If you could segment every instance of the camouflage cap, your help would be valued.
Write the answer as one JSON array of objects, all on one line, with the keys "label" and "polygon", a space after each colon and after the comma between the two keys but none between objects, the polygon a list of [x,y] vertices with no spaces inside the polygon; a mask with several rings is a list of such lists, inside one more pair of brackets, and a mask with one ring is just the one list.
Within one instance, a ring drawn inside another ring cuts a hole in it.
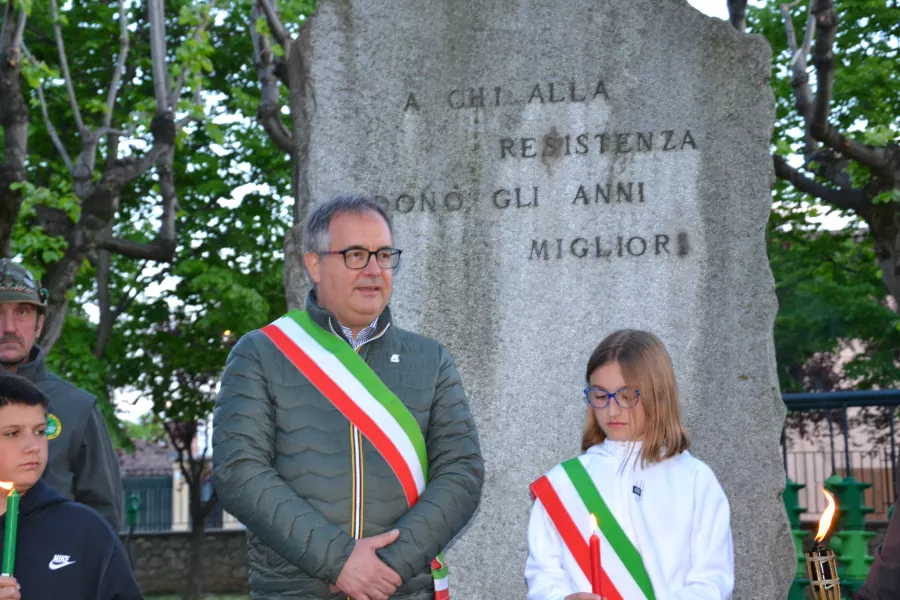
[{"label": "camouflage cap", "polygon": [[43,307],[47,305],[48,294],[46,289],[42,288],[40,282],[36,280],[29,270],[20,264],[5,258],[0,260],[0,303],[28,303]]}]

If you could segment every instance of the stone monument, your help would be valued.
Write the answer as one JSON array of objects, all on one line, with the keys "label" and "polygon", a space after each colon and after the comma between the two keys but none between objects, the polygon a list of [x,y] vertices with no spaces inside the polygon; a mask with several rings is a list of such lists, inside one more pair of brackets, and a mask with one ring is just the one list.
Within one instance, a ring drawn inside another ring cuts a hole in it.
[{"label": "stone monument", "polygon": [[315,201],[339,192],[375,195],[394,218],[398,244],[404,252],[391,307],[400,326],[439,338],[457,359],[480,432],[487,473],[481,508],[470,526],[449,548],[452,596],[458,600],[525,598],[526,521],[532,504],[527,485],[560,461],[578,454],[584,416],[583,371],[591,350],[611,331],[625,327],[647,328],[659,335],[672,353],[694,453],[713,467],[731,501],[735,542],[737,600],[785,598],[796,565],[781,493],[785,480],[778,443],[785,411],[778,388],[772,335],[776,301],[764,240],[773,174],[769,148],[775,101],[769,86],[770,50],[764,39],[737,33],[727,23],[704,16],[682,0],[391,0],[324,0],[302,31],[308,82],[302,138],[309,140],[305,185]]}]

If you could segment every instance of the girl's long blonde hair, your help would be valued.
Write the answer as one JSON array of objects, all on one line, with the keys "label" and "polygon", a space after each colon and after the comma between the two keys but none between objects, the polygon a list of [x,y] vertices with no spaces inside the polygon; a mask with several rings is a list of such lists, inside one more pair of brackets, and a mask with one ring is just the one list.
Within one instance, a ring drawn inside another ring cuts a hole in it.
[{"label": "girl's long blonde hair", "polygon": [[[602,341],[593,352],[588,362],[585,378],[590,386],[590,375],[597,369],[608,364],[617,363],[627,386],[641,390],[639,401],[643,406],[646,422],[646,428],[639,456],[643,467],[657,463],[687,450],[691,445],[681,420],[677,387],[671,358],[659,338],[650,332],[628,329],[614,332]],[[582,440],[582,451],[604,441],[606,437],[596,420],[593,408],[588,404],[587,420]]]}]

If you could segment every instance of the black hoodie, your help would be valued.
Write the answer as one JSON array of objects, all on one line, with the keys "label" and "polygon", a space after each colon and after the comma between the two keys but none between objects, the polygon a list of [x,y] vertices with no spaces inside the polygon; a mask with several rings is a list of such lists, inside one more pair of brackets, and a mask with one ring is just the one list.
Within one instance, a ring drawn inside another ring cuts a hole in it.
[{"label": "black hoodie", "polygon": [[[92,509],[64,498],[41,479],[34,487],[21,496],[14,575],[21,587],[21,597],[26,600],[143,600],[120,541],[107,522]],[[5,531],[6,514],[0,517],[0,540]]]}]

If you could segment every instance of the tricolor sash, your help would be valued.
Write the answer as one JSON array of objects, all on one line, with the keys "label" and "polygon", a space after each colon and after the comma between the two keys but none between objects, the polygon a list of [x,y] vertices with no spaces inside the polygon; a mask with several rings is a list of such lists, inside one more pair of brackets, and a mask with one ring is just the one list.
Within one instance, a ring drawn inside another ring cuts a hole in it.
[{"label": "tricolor sash", "polygon": [[[428,466],[425,440],[415,419],[403,403],[381,380],[366,362],[342,339],[324,330],[314,322],[307,312],[294,310],[261,330],[324,396],[368,439],[388,463],[398,478],[409,506],[413,506],[425,488],[428,480]],[[437,600],[449,600],[448,568],[441,553],[431,564]]]},{"label": "tricolor sash", "polygon": [[590,515],[594,515],[597,519],[600,531],[602,567],[602,595],[609,600],[655,600],[652,583],[645,569],[641,555],[612,514],[602,496],[579,459],[573,458],[557,466],[530,486],[533,497],[540,500],[569,552],[579,566],[585,578],[582,583],[587,582],[586,589],[590,589],[589,537],[592,533]]}]

